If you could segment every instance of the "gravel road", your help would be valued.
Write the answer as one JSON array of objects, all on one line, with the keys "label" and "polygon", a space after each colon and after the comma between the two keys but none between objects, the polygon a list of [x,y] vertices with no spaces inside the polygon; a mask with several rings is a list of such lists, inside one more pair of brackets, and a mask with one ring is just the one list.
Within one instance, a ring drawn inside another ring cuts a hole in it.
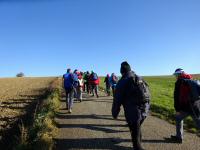
[{"label": "gravel road", "polygon": [[[122,150],[132,150],[132,144],[130,138],[130,134],[123,115],[123,108],[118,120],[113,120],[111,115],[112,97],[101,96],[98,99],[84,94],[84,98],[83,102],[75,102],[72,114],[68,114],[67,110],[65,108],[65,97],[62,98],[62,107],[58,113],[56,120],[58,124],[59,128],[59,133],[55,139],[55,150],[67,150],[88,149],[92,150],[94,149],[103,150],[107,149]],[[175,133],[175,126],[170,124],[167,122],[158,118],[151,116],[149,116],[145,121],[142,127],[143,137],[143,147],[147,150],[200,150],[200,138],[194,134],[189,133],[185,131],[185,138],[183,144],[177,144],[172,142],[169,138],[171,134]]]}]

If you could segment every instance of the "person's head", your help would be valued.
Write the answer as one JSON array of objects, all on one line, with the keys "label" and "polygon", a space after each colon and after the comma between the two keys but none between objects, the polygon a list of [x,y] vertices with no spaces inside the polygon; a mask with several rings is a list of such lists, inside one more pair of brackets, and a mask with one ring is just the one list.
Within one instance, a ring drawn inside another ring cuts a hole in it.
[{"label": "person's head", "polygon": [[184,74],[184,70],[180,68],[177,68],[173,74],[177,79],[180,75]]},{"label": "person's head", "polygon": [[131,68],[127,61],[125,61],[121,63],[120,73],[123,75],[131,71]]},{"label": "person's head", "polygon": [[89,71],[87,71],[86,74],[89,74]]},{"label": "person's head", "polygon": [[112,73],[111,76],[114,76],[115,74],[116,73]]},{"label": "person's head", "polygon": [[78,71],[76,68],[74,71],[75,75]]},{"label": "person's head", "polygon": [[107,74],[107,78],[108,77],[111,75]]},{"label": "person's head", "polygon": [[67,70],[67,73],[71,73],[71,69],[69,67]]}]

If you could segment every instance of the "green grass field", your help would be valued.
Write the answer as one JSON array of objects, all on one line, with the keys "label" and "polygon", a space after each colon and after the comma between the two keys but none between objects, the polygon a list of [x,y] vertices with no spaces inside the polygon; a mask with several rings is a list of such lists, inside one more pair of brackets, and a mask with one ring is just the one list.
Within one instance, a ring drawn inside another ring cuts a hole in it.
[{"label": "green grass field", "polygon": [[[157,116],[163,119],[165,119],[171,122],[172,123],[174,123],[174,116],[175,112],[174,107],[173,94],[175,82],[175,78],[172,76],[155,76],[153,77],[144,77],[144,78],[147,82],[149,85],[151,93],[152,98],[151,103],[151,110],[152,114]],[[189,116],[185,121],[185,127],[190,130],[192,131],[196,131],[195,126],[191,118]],[[100,88],[104,90],[105,86],[103,82],[104,81],[104,77],[102,77],[101,80],[100,84]],[[199,79],[200,79],[200,75],[195,75],[194,78]]]}]

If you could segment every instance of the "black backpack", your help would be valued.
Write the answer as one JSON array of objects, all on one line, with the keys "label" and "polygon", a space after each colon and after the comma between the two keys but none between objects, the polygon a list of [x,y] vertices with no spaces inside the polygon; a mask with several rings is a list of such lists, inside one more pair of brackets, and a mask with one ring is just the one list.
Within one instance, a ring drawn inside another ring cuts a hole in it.
[{"label": "black backpack", "polygon": [[151,96],[148,84],[140,77],[136,75],[134,76],[136,77],[132,77],[131,80],[131,84],[133,89],[134,95],[134,99],[138,105],[143,105],[147,103],[149,103],[150,105]]},{"label": "black backpack", "polygon": [[189,98],[190,102],[191,108],[193,112],[196,117],[200,117],[200,81],[198,80],[184,79],[184,82],[189,85],[189,86],[191,90],[190,95],[190,100]]}]

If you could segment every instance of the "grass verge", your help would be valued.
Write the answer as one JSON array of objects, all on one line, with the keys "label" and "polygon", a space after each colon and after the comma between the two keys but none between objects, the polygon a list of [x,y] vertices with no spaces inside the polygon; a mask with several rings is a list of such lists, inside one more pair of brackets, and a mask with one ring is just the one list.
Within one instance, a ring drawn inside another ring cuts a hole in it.
[{"label": "grass verge", "polygon": [[58,78],[51,84],[49,92],[50,93],[47,97],[47,98],[42,101],[39,105],[36,111],[32,127],[31,126],[27,132],[27,135],[22,142],[16,149],[21,150],[29,149],[34,150],[39,150],[37,149],[44,150],[48,150],[52,149],[54,143],[53,142],[53,138],[57,133],[58,130],[54,121],[55,113],[59,108],[60,106],[60,91],[61,93],[60,84],[60,79]]}]

